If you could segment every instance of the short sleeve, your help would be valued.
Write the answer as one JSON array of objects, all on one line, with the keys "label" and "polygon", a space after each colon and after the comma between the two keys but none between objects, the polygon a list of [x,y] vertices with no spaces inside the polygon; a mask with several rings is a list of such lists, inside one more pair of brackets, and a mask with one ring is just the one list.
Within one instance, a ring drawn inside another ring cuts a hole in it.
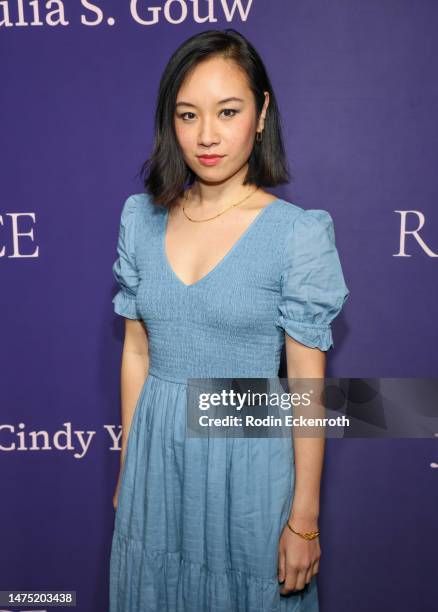
[{"label": "short sleeve", "polygon": [[329,213],[324,210],[303,210],[296,218],[286,241],[281,279],[281,294],[279,304],[280,313],[276,322],[287,334],[308,347],[328,351],[334,344],[332,334],[331,323],[340,312],[350,293],[345,282],[337,249],[335,243],[335,235],[333,221]]},{"label": "short sleeve", "polygon": [[119,290],[112,300],[114,307],[114,311],[121,316],[131,319],[139,319],[141,318],[137,310],[136,303],[136,298],[139,281],[138,271],[136,266],[135,253],[135,221],[136,201],[133,196],[128,197],[123,206],[120,221],[117,248],[118,256],[113,265],[112,269],[114,277],[119,286]]}]

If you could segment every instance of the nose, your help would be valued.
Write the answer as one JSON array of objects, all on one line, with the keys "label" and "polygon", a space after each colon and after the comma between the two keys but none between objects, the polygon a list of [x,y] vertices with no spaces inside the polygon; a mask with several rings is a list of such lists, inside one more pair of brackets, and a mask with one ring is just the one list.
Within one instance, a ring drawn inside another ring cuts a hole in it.
[{"label": "nose", "polygon": [[213,118],[204,118],[199,125],[199,130],[198,141],[201,146],[209,147],[220,142],[220,137],[217,128],[217,126]]}]

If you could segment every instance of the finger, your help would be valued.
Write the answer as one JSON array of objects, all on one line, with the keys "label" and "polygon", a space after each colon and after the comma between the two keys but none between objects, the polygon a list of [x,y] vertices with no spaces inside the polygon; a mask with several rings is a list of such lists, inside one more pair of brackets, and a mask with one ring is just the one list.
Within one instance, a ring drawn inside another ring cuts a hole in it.
[{"label": "finger", "polygon": [[296,582],[295,587],[296,590],[302,590],[306,585],[306,576],[307,572],[306,570],[304,571],[299,571],[297,574]]},{"label": "finger", "polygon": [[310,583],[313,576],[314,564],[312,564],[309,568],[306,574],[305,579],[305,583],[308,584]]},{"label": "finger", "polygon": [[282,589],[279,593],[287,594],[295,589],[297,574],[297,570],[292,567],[286,567],[286,571],[285,582]]},{"label": "finger", "polygon": [[278,558],[278,580],[280,583],[284,582],[284,581],[286,577],[285,566],[285,557],[284,553],[280,552]]},{"label": "finger", "polygon": [[319,571],[319,561],[320,560],[316,561],[315,562],[313,565],[313,575],[316,575]]}]

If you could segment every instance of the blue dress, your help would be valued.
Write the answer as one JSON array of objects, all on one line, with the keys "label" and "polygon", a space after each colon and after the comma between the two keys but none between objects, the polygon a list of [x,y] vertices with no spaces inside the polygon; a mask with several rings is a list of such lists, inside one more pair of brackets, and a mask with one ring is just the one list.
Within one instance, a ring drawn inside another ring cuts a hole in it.
[{"label": "blue dress", "polygon": [[218,437],[196,438],[186,436],[186,378],[220,377],[277,378],[285,332],[305,345],[326,351],[333,345],[331,322],[339,313],[348,295],[336,246],[333,222],[327,210],[307,210],[279,198],[265,206],[227,254],[210,272],[193,285],[184,284],[169,265],[164,248],[167,209],[155,206],[147,194],[130,195],[122,208],[116,260],[112,269],[120,288],[113,299],[115,313],[130,319],[143,319],[147,328],[149,347],[149,370],[136,405],[128,437],[124,467],[122,474],[110,556],[110,612],[318,612],[317,575],[304,590],[282,597],[277,577],[278,544],[293,502],[294,472],[293,437]]}]

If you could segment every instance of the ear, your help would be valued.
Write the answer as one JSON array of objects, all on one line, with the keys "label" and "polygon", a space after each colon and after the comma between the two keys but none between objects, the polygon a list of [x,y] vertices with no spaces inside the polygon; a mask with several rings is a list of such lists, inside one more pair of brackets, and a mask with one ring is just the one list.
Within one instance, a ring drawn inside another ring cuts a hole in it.
[{"label": "ear", "polygon": [[257,131],[263,131],[266,114],[269,103],[269,93],[270,92],[266,91],[264,93],[265,97],[265,101],[261,112],[258,124]]}]

